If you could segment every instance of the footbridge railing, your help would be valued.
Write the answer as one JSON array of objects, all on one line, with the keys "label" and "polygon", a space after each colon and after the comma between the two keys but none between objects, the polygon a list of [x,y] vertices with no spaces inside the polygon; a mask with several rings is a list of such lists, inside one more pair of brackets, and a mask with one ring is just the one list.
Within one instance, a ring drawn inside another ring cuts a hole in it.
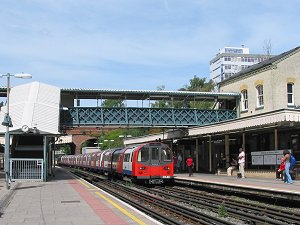
[{"label": "footbridge railing", "polygon": [[60,117],[61,118],[60,123],[61,126],[91,126],[104,125],[108,126],[110,125],[133,126],[167,126],[171,127],[190,126],[194,126],[215,123],[227,120],[235,119],[237,115],[236,111],[230,110],[211,110],[189,109],[158,108],[135,108],[131,107],[121,108],[88,107],[87,107],[74,107],[67,110],[62,110]]}]

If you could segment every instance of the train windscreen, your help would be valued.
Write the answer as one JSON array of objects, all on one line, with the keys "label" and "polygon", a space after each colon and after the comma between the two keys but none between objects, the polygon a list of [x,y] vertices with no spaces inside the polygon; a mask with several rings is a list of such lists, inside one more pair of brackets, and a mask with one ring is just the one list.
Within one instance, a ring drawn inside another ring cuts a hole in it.
[{"label": "train windscreen", "polygon": [[172,153],[171,149],[166,147],[167,148],[162,147],[162,160],[165,161],[172,161]]},{"label": "train windscreen", "polygon": [[145,162],[149,161],[149,148],[144,146],[145,147],[143,147],[139,150],[138,157],[138,162]]}]

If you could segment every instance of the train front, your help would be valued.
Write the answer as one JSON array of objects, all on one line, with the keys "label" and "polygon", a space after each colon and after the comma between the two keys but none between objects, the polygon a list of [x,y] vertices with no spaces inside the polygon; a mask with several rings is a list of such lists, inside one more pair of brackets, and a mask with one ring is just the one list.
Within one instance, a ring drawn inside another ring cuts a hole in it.
[{"label": "train front", "polygon": [[174,178],[174,170],[173,157],[171,149],[166,145],[159,142],[154,142],[152,143],[147,143],[136,148],[134,153],[133,168],[133,176],[139,181],[144,181],[144,183],[155,184],[161,184],[166,183],[173,182]]}]

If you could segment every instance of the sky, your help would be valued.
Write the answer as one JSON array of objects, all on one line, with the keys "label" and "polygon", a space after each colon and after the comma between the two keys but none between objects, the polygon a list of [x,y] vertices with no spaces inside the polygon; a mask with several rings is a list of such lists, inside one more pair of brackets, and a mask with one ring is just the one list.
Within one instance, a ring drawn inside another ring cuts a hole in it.
[{"label": "sky", "polygon": [[[25,72],[33,75],[32,81],[37,81],[63,88],[91,88],[100,89],[155,90],[160,86],[164,85],[166,90],[177,90],[187,84],[193,76],[204,77],[209,81],[209,61],[217,54],[219,49],[228,46],[244,46],[250,48],[250,53],[263,54],[264,42],[270,40],[272,47],[271,53],[275,55],[289,50],[300,45],[300,0],[251,0],[247,1],[235,0],[57,0],[0,0],[0,74]],[[28,80],[12,79],[12,85],[16,85],[28,82]],[[2,77],[0,86],[6,86],[5,81]]]}]

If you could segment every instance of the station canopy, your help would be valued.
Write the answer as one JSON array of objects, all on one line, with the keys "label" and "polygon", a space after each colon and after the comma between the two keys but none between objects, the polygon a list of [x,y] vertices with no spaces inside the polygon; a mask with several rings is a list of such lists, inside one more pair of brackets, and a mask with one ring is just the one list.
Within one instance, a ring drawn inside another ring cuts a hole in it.
[{"label": "station canopy", "polygon": [[212,101],[216,99],[223,100],[221,99],[228,100],[235,99],[241,95],[238,93],[229,93],[207,92],[202,92],[180,91],[167,91],[161,90],[163,91],[153,90],[122,90],[100,89],[87,89],[65,88],[61,88],[61,94],[71,96],[75,99],[112,99],[135,100],[156,100],[193,101],[209,100]]}]

